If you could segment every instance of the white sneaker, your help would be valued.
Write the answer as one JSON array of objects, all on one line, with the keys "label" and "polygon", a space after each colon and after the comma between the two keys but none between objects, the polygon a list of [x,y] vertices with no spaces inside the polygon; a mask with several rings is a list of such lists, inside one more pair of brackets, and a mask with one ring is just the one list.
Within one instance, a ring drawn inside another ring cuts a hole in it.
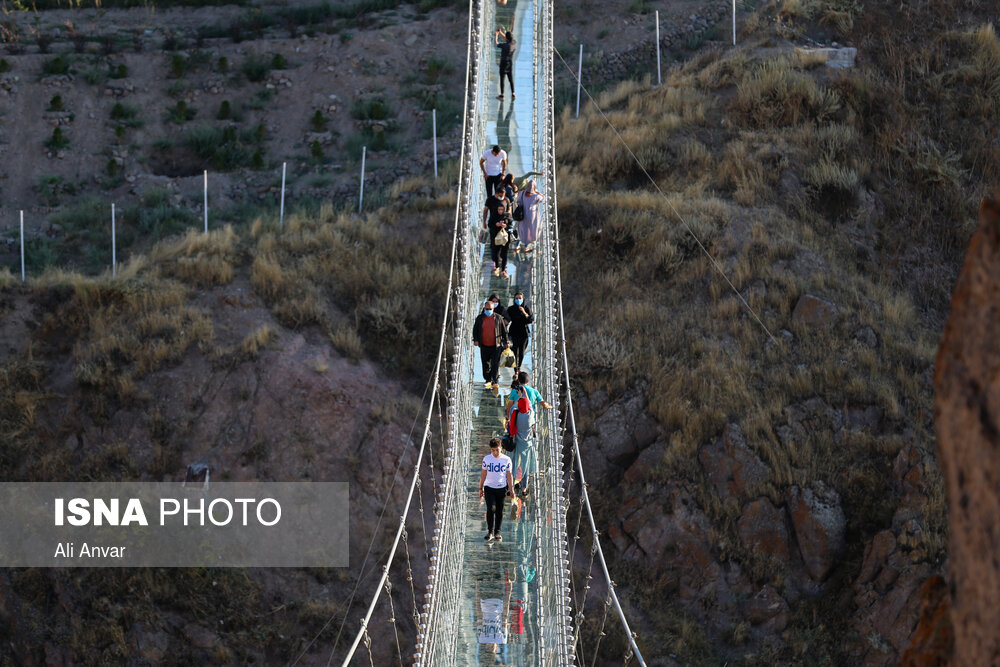
[{"label": "white sneaker", "polygon": [[494,533],[493,538],[496,542],[502,542],[503,540],[502,536],[498,531]]},{"label": "white sneaker", "polygon": [[488,542],[492,542],[494,539],[494,537],[492,533],[487,533],[485,537],[484,536],[484,541]]}]

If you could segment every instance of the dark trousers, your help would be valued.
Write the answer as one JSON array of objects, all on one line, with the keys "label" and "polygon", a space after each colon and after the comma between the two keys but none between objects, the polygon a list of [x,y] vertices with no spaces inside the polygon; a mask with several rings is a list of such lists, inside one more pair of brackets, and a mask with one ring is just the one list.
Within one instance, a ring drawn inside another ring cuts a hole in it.
[{"label": "dark trousers", "polygon": [[500,246],[496,245],[491,242],[491,252],[492,260],[497,268],[499,268],[502,272],[506,270],[508,259],[508,252],[509,244]]},{"label": "dark trousers", "polygon": [[501,349],[499,346],[486,346],[480,345],[481,360],[483,370],[484,382],[498,383],[498,378],[499,364]]},{"label": "dark trousers", "polygon": [[509,82],[511,94],[514,94],[514,85],[512,75],[512,63],[508,62],[500,62],[500,96],[504,95],[504,77],[506,76]]},{"label": "dark trousers", "polygon": [[488,197],[497,192],[502,191],[502,183],[504,176],[502,173],[494,176],[486,175],[485,180],[486,196]]},{"label": "dark trousers", "polygon": [[528,337],[521,338],[511,335],[511,346],[516,358],[516,368],[520,370],[528,342]]},{"label": "dark trousers", "polygon": [[507,490],[506,486],[502,488],[495,488],[484,485],[484,495],[486,507],[486,516],[488,532],[493,533],[497,533],[500,531],[503,515],[505,500],[507,494]]}]

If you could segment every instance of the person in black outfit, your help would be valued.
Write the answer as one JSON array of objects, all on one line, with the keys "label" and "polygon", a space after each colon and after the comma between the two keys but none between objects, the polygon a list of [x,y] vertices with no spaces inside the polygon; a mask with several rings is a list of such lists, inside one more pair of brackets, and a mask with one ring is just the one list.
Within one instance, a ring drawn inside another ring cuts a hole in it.
[{"label": "person in black outfit", "polygon": [[482,312],[478,315],[474,323],[472,334],[473,345],[480,348],[482,367],[486,387],[495,389],[499,388],[498,380],[500,355],[502,350],[510,347],[507,325],[505,319],[501,316],[494,314],[493,301],[487,301]]},{"label": "person in black outfit", "polygon": [[[503,199],[499,199],[497,204],[489,212],[488,228],[491,241],[491,252],[494,265],[493,275],[498,275],[506,279],[508,275],[506,270],[509,244],[510,240],[510,231],[513,227],[510,213],[507,209],[506,203]],[[501,245],[496,243],[496,237],[501,230],[506,230],[508,234],[507,242]]]},{"label": "person in black outfit", "polygon": [[506,310],[505,317],[509,322],[509,336],[516,359],[515,375],[520,370],[530,335],[529,325],[533,322],[533,315],[530,308],[524,304],[524,292],[516,292],[512,305]]},{"label": "person in black outfit", "polygon": [[[512,56],[516,44],[513,39],[512,32],[508,31],[505,34],[500,28],[495,32],[494,43],[500,50],[499,73],[500,79],[500,94],[497,99],[504,99],[504,77],[506,76],[510,84],[511,93],[512,99],[516,99],[512,74]],[[506,39],[503,43],[499,42],[501,35]]]},{"label": "person in black outfit", "polygon": [[492,301],[494,308],[494,313],[508,320],[509,321],[506,311],[502,305],[500,305],[500,299],[498,295],[494,293],[489,297],[488,301]]}]

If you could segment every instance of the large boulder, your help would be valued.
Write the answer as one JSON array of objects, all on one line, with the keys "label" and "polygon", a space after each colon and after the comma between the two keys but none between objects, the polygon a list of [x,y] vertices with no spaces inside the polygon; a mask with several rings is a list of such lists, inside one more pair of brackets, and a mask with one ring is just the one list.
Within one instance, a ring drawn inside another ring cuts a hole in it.
[{"label": "large boulder", "polygon": [[953,297],[951,313],[944,332],[935,365],[935,418],[940,466],[946,482],[948,506],[949,572],[955,645],[953,665],[996,665],[1000,655],[1000,531],[997,524],[1000,513],[1000,379],[1000,239],[1000,198],[987,198],[980,207],[980,225],[970,243]]},{"label": "large boulder", "polygon": [[582,453],[584,466],[588,473],[588,478],[596,482],[607,482],[619,479],[623,470],[635,462],[639,454],[658,439],[662,431],[658,423],[647,412],[646,403],[641,390],[636,390],[611,404],[594,422],[595,435],[586,436]]},{"label": "large boulder", "polygon": [[736,424],[728,424],[721,437],[714,442],[700,448],[698,456],[707,477],[717,494],[724,498],[737,497],[767,480],[768,468],[748,446],[740,427]]},{"label": "large boulder", "polygon": [[789,606],[782,596],[771,585],[765,585],[749,600],[744,609],[744,615],[749,622],[754,625],[763,625],[764,630],[780,632],[787,626],[789,618]]},{"label": "large boulder", "polygon": [[843,553],[845,546],[846,519],[842,509],[839,495],[836,490],[821,482],[817,482],[814,489],[792,486],[787,490],[786,501],[801,555],[807,571],[814,581],[824,580]]},{"label": "large boulder", "polygon": [[789,557],[789,538],[784,509],[775,508],[768,498],[760,498],[748,504],[744,507],[738,522],[738,532],[742,545],[749,550],[770,555],[787,561]]},{"label": "large boulder", "polygon": [[800,297],[792,313],[792,322],[814,329],[824,329],[834,324],[837,320],[839,313],[837,305],[829,301],[806,293]]}]

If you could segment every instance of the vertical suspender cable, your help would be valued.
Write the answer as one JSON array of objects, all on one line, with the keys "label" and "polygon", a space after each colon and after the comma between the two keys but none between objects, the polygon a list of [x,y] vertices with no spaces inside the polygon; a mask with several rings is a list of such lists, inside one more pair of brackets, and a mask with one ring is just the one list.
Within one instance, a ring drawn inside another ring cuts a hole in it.
[{"label": "vertical suspender cable", "polygon": [[[447,326],[451,303],[451,293],[454,280],[456,254],[460,230],[459,225],[461,207],[462,181],[460,177],[458,188],[453,229],[453,241],[450,259],[449,275],[438,351],[433,378],[433,385],[421,443],[408,496],[396,535],[380,580],[366,614],[361,623],[361,627],[345,657],[342,666],[347,667],[351,660],[366,631],[378,599],[388,577],[389,570],[399,544],[405,526],[405,522],[413,497],[423,456],[428,440],[435,398],[438,390],[441,362],[448,330]],[[463,170],[465,157],[464,150],[460,156],[459,173]],[[466,84],[466,98],[468,93],[468,65],[467,63]],[[470,36],[471,30],[472,0],[470,0]],[[463,116],[463,137],[465,132],[466,121]]]},{"label": "vertical suspender cable", "polygon": [[[580,477],[581,490],[598,556],[608,587],[609,595],[616,609],[630,644],[641,667],[647,667],[623,612],[607,567],[589,500],[579,446],[572,400],[565,330],[566,332],[562,299],[561,264],[559,252],[558,218],[556,207],[552,207],[554,218],[553,224],[554,236],[555,270],[560,341],[566,389],[567,411],[578,473]],[[554,163],[554,122],[549,128]],[[556,174],[553,168],[552,179],[552,192],[556,192]]]}]

